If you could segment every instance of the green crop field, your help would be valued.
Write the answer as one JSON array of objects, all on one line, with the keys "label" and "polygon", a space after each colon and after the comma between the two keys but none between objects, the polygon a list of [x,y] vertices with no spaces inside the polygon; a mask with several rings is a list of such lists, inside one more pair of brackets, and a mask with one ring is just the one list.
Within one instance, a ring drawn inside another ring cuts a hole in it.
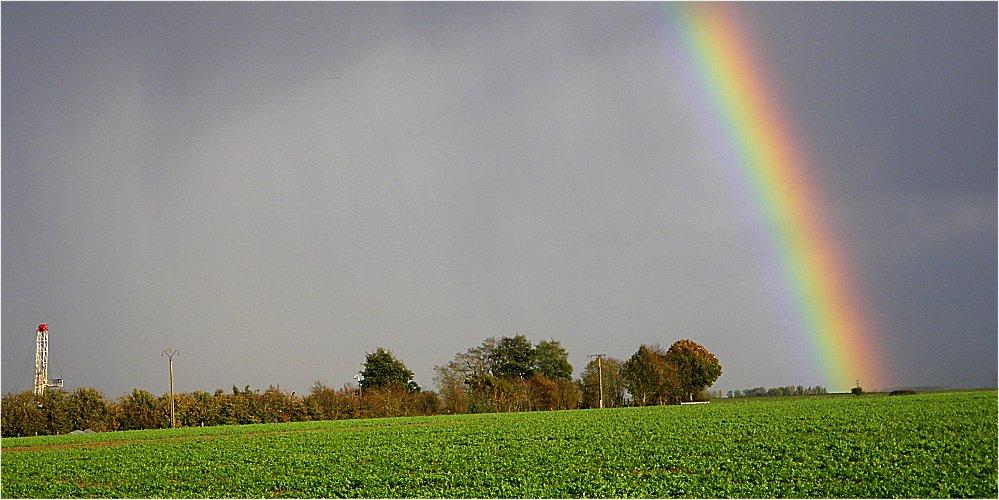
[{"label": "green crop field", "polygon": [[627,497],[997,497],[997,392],[992,390],[893,397],[877,395],[734,400],[698,405],[570,411],[357,420],[123,432],[89,435],[2,439],[2,497]]}]

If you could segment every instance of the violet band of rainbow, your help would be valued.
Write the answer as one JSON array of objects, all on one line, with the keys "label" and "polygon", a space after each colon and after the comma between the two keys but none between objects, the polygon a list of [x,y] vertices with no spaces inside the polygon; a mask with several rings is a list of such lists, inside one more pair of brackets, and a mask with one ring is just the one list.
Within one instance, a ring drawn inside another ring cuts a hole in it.
[{"label": "violet band of rainbow", "polygon": [[796,129],[779,105],[769,78],[771,74],[740,18],[737,5],[724,3],[672,4],[668,6],[688,59],[696,69],[700,83],[708,94],[726,141],[738,159],[741,178],[749,185],[754,201],[766,221],[770,239],[779,255],[784,282],[805,328],[825,384],[834,390],[852,387],[856,379],[867,387],[885,387],[892,382],[886,378],[885,360],[878,334],[868,319],[863,298],[852,275],[852,270],[838,235],[827,218],[830,212],[822,191],[808,175],[813,169],[794,134]]}]

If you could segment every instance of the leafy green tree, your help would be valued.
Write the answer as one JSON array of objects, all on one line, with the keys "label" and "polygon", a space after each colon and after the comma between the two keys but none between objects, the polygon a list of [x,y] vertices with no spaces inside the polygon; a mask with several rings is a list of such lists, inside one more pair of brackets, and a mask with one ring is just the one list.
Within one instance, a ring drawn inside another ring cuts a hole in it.
[{"label": "leafy green tree", "polygon": [[[220,425],[220,418],[219,418],[221,399],[203,391],[196,391],[192,393],[180,393],[175,395],[175,401],[177,424],[182,427],[190,427]],[[166,405],[170,404],[167,399]]]},{"label": "leafy green tree", "polygon": [[502,337],[498,342],[492,355],[493,374],[502,378],[516,378],[525,379],[533,375],[535,363],[535,352],[534,347],[525,335],[519,334],[513,337]]},{"label": "leafy green tree", "polygon": [[0,402],[0,429],[3,437],[30,436],[48,434],[46,421],[44,413],[36,401],[31,391],[24,391],[19,393],[5,395]]},{"label": "leafy green tree", "polygon": [[76,430],[90,429],[100,432],[114,430],[114,420],[110,405],[97,389],[85,387],[80,387],[70,393],[67,403],[67,408],[72,427]]},{"label": "leafy green tree", "polygon": [[496,355],[498,340],[494,337],[489,337],[483,340],[480,346],[471,348],[464,353],[457,354],[454,359],[455,365],[455,369],[464,374],[466,378],[473,377],[483,378],[489,376],[496,376]]},{"label": "leafy green tree", "polygon": [[[193,394],[185,393],[175,393],[174,398],[177,427],[189,427],[201,425],[200,413],[201,409],[199,403],[195,398]],[[165,406],[169,409],[169,395],[165,400]]]},{"label": "leafy green tree", "polygon": [[235,385],[232,389],[232,394],[221,394],[220,399],[219,417],[223,424],[230,425],[239,424],[237,425],[263,423],[262,410],[263,404],[259,392],[246,385],[243,390],[239,390]]},{"label": "leafy green tree", "polygon": [[650,346],[642,344],[639,348],[622,366],[622,375],[626,386],[628,390],[639,404],[644,406],[655,402],[657,395],[661,394],[663,384],[665,380],[665,358],[661,348],[657,345]]},{"label": "leafy green tree", "polygon": [[45,434],[64,434],[74,430],[69,407],[69,394],[61,389],[48,389],[41,397],[35,397],[36,403],[41,407],[45,424]]},{"label": "leafy green tree", "polygon": [[363,378],[360,383],[361,387],[365,389],[378,388],[387,388],[391,386],[401,385],[412,392],[419,392],[420,388],[413,379],[413,373],[404,363],[383,347],[379,347],[372,353],[366,353],[364,368],[361,374]]},{"label": "leafy green tree", "polygon": [[572,369],[566,349],[555,339],[539,342],[536,347],[523,335],[498,338],[488,337],[481,345],[455,355],[454,359],[445,365],[435,367],[437,386],[439,390],[442,407],[450,413],[493,411],[518,411],[542,407],[573,408],[578,404],[578,391],[571,379]]},{"label": "leafy green tree", "polygon": [[126,395],[121,398],[117,406],[119,430],[151,429],[168,427],[169,421],[169,410],[165,409],[158,398],[149,392],[138,389],[133,389],[131,394]]},{"label": "leafy green tree", "polygon": [[534,348],[533,357],[534,365],[533,369],[534,373],[539,374],[551,380],[571,380],[572,376],[572,367],[568,359],[568,352],[557,339],[539,341]]},{"label": "leafy green tree", "polygon": [[695,395],[712,385],[722,373],[722,368],[717,358],[703,346],[689,339],[675,341],[666,353],[667,363],[676,367],[676,373],[680,391],[684,401],[692,401]]},{"label": "leafy green tree", "polygon": [[436,367],[438,386],[446,408],[455,413],[493,411],[498,394],[498,387],[495,371],[497,339],[489,336],[478,346],[469,349],[465,352],[456,354],[453,360],[446,365]]}]

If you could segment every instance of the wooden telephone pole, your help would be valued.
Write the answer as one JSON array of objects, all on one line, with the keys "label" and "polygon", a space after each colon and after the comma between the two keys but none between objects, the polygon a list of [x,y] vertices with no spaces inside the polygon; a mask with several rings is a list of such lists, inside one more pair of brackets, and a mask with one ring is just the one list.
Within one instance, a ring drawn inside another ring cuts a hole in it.
[{"label": "wooden telephone pole", "polygon": [[598,369],[599,391],[599,408],[602,409],[604,408],[603,390],[602,377],[602,366],[601,362],[602,358],[606,354],[600,353],[587,355],[590,357],[596,357],[598,362]]},{"label": "wooden telephone pole", "polygon": [[179,351],[173,348],[169,348],[161,352],[161,356],[168,356],[169,372],[170,409],[171,429],[176,427],[175,413],[174,392],[173,373],[172,360],[175,355],[179,353]]}]

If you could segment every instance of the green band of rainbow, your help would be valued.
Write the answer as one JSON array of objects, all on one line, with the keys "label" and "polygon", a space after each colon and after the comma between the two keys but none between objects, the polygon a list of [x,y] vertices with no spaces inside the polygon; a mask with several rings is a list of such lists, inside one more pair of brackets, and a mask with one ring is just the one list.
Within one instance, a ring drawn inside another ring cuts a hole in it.
[{"label": "green band of rainbow", "polygon": [[865,315],[840,245],[824,216],[828,212],[820,191],[807,176],[810,166],[798,146],[787,118],[769,93],[774,88],[749,36],[740,24],[737,7],[731,4],[679,4],[678,28],[689,58],[696,67],[702,84],[709,94],[727,141],[742,165],[742,176],[751,186],[751,191],[770,228],[770,237],[779,252],[785,279],[814,348],[826,385],[835,389],[852,386],[856,378],[869,387],[889,384],[883,374],[884,358]]}]

